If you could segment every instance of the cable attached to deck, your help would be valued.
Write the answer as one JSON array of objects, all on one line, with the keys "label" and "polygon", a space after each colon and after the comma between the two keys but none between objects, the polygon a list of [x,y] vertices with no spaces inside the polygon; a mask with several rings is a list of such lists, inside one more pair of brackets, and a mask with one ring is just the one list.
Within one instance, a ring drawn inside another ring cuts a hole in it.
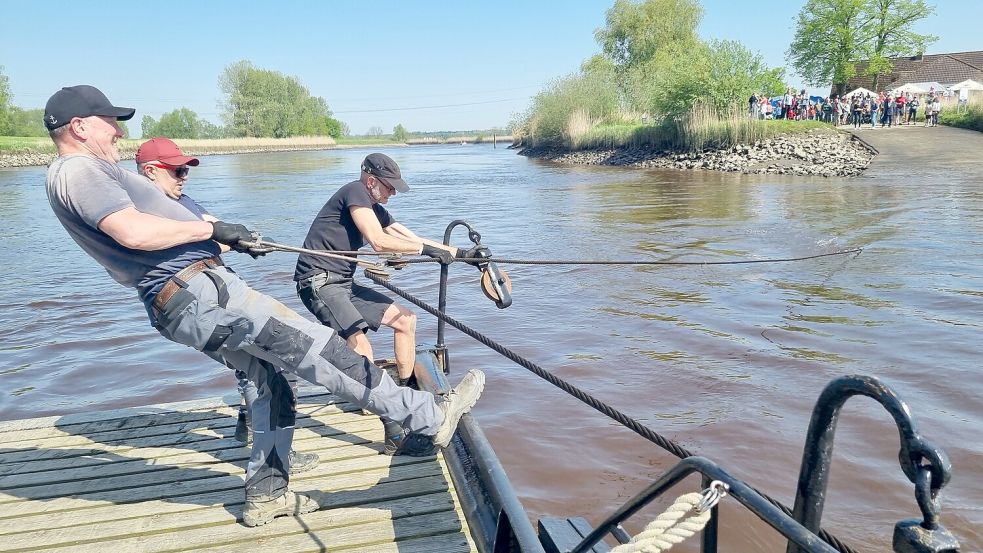
[{"label": "cable attached to deck", "polygon": [[[550,372],[448,315],[397,287],[378,275],[366,270],[365,275],[376,284],[384,287],[476,340],[600,412],[615,420],[631,430],[681,459],[696,455],[674,441],[659,434],[636,420],[601,401],[573,385],[557,377]],[[820,529],[819,534],[820,538],[842,553],[858,553],[826,530]],[[791,509],[757,489],[752,487],[755,492],[792,518]]]}]

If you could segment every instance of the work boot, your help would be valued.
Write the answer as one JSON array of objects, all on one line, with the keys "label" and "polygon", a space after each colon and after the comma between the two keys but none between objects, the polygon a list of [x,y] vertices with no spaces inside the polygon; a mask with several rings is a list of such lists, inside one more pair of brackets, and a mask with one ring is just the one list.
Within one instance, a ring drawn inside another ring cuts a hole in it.
[{"label": "work boot", "polygon": [[434,444],[442,448],[448,446],[457,428],[460,418],[472,408],[480,396],[484,386],[485,378],[484,373],[476,369],[471,369],[456,387],[448,393],[444,402],[439,405],[444,414],[444,420],[433,437]]},{"label": "work boot", "polygon": [[246,501],[243,512],[243,522],[246,526],[253,527],[267,524],[277,517],[290,515],[294,516],[319,510],[319,504],[313,499],[305,494],[295,493],[287,490],[282,496],[274,499],[255,499]]},{"label": "work boot", "polygon": [[250,424],[247,409],[240,407],[237,418],[237,422],[234,435],[235,440],[247,445],[249,445],[251,436],[250,433]]},{"label": "work boot", "polygon": [[383,419],[385,437],[384,448],[382,454],[391,456],[396,455],[402,455],[418,457],[432,456],[437,452],[433,441],[433,437],[417,433],[408,433],[397,423]]},{"label": "work boot", "polygon": [[319,463],[319,456],[315,453],[308,453],[298,452],[292,449],[288,453],[289,472],[291,475],[308,471],[316,467]]}]

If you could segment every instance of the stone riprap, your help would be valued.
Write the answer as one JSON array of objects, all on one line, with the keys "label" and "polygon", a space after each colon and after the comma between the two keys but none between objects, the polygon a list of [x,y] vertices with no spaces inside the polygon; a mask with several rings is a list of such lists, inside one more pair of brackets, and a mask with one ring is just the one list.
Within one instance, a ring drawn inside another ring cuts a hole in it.
[{"label": "stone riprap", "polygon": [[691,152],[678,152],[656,151],[641,147],[629,147],[613,149],[572,151],[548,148],[525,148],[519,154],[560,163],[594,165],[626,166],[642,168],[663,168],[687,170],[707,170],[755,174],[760,173],[823,176],[852,176],[860,174],[873,158],[875,151],[855,137],[847,133],[824,131],[811,131],[806,133],[779,136],[749,144],[714,150]]}]

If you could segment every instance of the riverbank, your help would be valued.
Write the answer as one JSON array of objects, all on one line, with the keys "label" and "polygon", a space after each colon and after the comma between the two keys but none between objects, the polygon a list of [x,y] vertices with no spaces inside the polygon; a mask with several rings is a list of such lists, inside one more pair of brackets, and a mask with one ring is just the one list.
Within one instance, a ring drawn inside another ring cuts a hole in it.
[{"label": "riverbank", "polygon": [[662,168],[686,170],[705,170],[754,174],[762,173],[823,176],[853,176],[861,174],[877,152],[851,133],[830,129],[818,129],[802,133],[781,135],[747,144],[720,149],[691,152],[677,152],[636,147],[574,151],[548,148],[527,148],[520,151],[521,155],[566,164],[624,166],[643,168]]},{"label": "riverbank", "polygon": [[[279,139],[269,138],[196,139],[176,139],[175,141],[187,155],[196,156],[318,150],[387,147],[398,147],[416,145],[495,143],[506,145],[512,142],[512,135],[480,135],[452,137],[446,139],[432,138],[409,139],[405,142],[397,142],[384,138],[342,138],[340,142],[327,137],[299,137]],[[0,137],[0,167],[46,166],[56,157],[55,148],[48,137],[36,138]],[[134,160],[136,150],[146,139],[125,139],[117,142],[122,160]],[[4,139],[11,141],[5,144]]]}]

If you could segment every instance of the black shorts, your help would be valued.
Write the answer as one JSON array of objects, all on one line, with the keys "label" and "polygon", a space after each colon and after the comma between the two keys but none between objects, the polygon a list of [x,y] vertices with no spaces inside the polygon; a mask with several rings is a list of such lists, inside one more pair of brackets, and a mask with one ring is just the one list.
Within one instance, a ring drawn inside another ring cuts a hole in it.
[{"label": "black shorts", "polygon": [[346,339],[358,331],[379,330],[385,311],[395,302],[390,297],[376,290],[355,283],[352,278],[330,273],[322,273],[297,283],[298,294],[303,303],[321,323],[334,329],[342,338]]}]

